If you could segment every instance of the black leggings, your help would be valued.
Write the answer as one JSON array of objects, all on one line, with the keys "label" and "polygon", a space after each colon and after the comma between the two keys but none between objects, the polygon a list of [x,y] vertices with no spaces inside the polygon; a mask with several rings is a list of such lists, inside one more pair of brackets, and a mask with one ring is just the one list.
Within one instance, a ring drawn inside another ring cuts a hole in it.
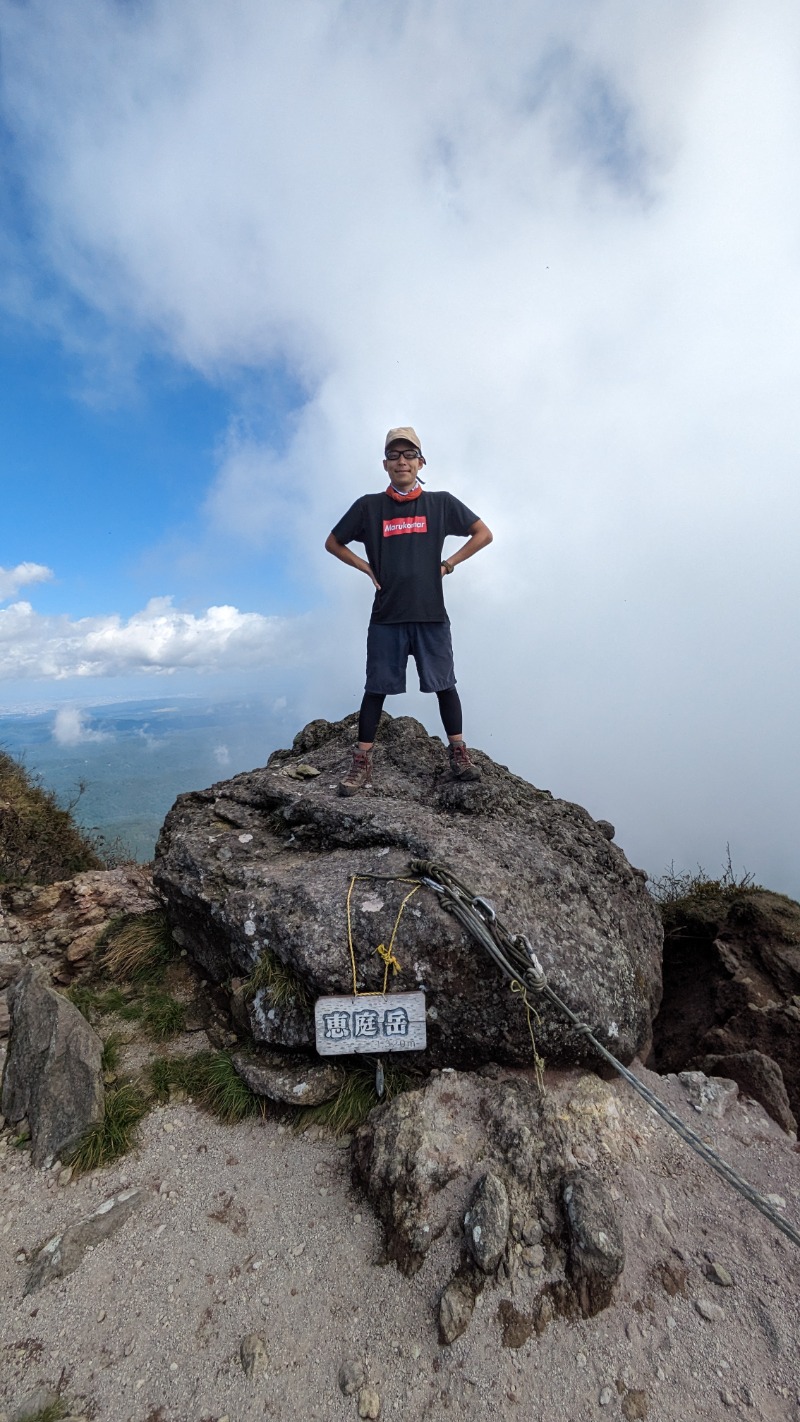
[{"label": "black leggings", "polygon": [[[360,743],[367,744],[374,742],[385,698],[383,694],[370,693],[366,692],[363,698],[359,714],[358,739]],[[456,688],[452,687],[436,693],[444,729],[448,737],[461,735],[463,722],[461,702]]]}]

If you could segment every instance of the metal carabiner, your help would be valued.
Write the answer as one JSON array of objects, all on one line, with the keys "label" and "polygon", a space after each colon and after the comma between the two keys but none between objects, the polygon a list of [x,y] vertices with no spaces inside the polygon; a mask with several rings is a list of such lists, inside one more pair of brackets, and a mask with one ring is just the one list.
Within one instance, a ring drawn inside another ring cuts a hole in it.
[{"label": "metal carabiner", "polygon": [[423,875],[421,879],[422,884],[438,895],[443,895],[447,892],[444,886],[432,879]]},{"label": "metal carabiner", "polygon": [[479,912],[484,921],[490,924],[495,924],[497,917],[496,912],[492,904],[486,899],[481,896],[475,896],[471,901],[471,906]]}]

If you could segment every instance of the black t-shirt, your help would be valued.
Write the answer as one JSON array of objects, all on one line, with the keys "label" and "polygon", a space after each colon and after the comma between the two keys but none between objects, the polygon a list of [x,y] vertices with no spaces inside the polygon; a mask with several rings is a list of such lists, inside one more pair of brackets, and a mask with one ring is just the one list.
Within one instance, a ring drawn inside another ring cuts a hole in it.
[{"label": "black t-shirt", "polygon": [[448,492],[424,490],[418,498],[400,503],[385,493],[368,494],[358,499],[331,531],[340,543],[360,542],[365,546],[367,560],[382,588],[375,595],[371,620],[378,623],[419,622],[448,622],[443,595],[441,561],[444,540],[447,535],[466,536],[479,516]]}]

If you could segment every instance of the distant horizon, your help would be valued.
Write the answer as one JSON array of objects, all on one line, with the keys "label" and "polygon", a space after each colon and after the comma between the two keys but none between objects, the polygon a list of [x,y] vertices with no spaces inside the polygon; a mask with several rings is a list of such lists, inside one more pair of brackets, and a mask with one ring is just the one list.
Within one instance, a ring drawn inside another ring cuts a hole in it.
[{"label": "distant horizon", "polygon": [[[75,808],[75,818],[84,828],[124,840],[128,835],[141,861],[149,860],[164,816],[178,794],[200,789],[265,764],[271,750],[289,745],[307,722],[294,720],[289,706],[269,713],[266,697],[233,693],[218,700],[190,694],[168,697],[111,699],[79,705],[73,699],[27,711],[0,711],[0,748],[20,757],[25,767],[66,803],[82,778],[88,786]],[[673,870],[679,875],[702,871],[713,879],[723,877],[729,842],[721,845],[716,862],[686,861],[673,853],[660,864],[644,863],[618,833],[616,842],[631,863],[643,868],[652,882]],[[79,714],[62,729],[75,739],[60,746],[55,738],[56,718],[66,705]],[[755,874],[762,887],[800,900],[800,885],[768,883]],[[177,727],[169,718],[150,726],[147,720],[170,711],[177,717],[189,710],[191,722]],[[45,736],[33,742],[24,734],[38,718]],[[731,851],[734,870],[740,876],[753,870]],[[163,766],[157,757],[161,751],[168,757]],[[398,708],[393,714],[410,714]]]},{"label": "distant horizon", "polygon": [[158,831],[178,794],[202,788],[264,763],[270,751],[288,734],[288,727],[257,698],[230,697],[215,703],[204,697],[128,699],[82,706],[66,703],[28,712],[0,713],[0,747],[19,758],[26,769],[64,804],[69,804],[84,784],[72,811],[82,828],[109,841],[122,841],[141,862],[151,859]]}]

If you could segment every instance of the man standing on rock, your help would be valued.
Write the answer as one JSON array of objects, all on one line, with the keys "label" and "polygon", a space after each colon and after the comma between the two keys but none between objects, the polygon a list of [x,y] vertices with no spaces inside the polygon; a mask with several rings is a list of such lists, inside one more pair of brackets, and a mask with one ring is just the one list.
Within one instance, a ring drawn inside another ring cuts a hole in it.
[{"label": "man standing on rock", "polygon": [[[366,687],[359,714],[358,741],[350,770],[339,786],[340,795],[353,795],[371,783],[373,746],[385,696],[405,693],[408,655],[415,659],[422,692],[435,692],[449,745],[449,757],[453,778],[463,781],[480,780],[480,770],[471,762],[462,734],[462,708],[456,687],[449,619],[443,601],[443,578],[493,540],[491,531],[475,513],[448,492],[423,490],[420,473],[425,461],[418,436],[412,427],[397,427],[387,432],[383,465],[391,481],[385,492],[361,496],[329,533],[325,546],[328,552],[369,576],[376,590],[368,632]],[[448,559],[442,559],[444,539],[451,534],[469,540]],[[352,541],[364,544],[366,561],[348,547]]]}]

